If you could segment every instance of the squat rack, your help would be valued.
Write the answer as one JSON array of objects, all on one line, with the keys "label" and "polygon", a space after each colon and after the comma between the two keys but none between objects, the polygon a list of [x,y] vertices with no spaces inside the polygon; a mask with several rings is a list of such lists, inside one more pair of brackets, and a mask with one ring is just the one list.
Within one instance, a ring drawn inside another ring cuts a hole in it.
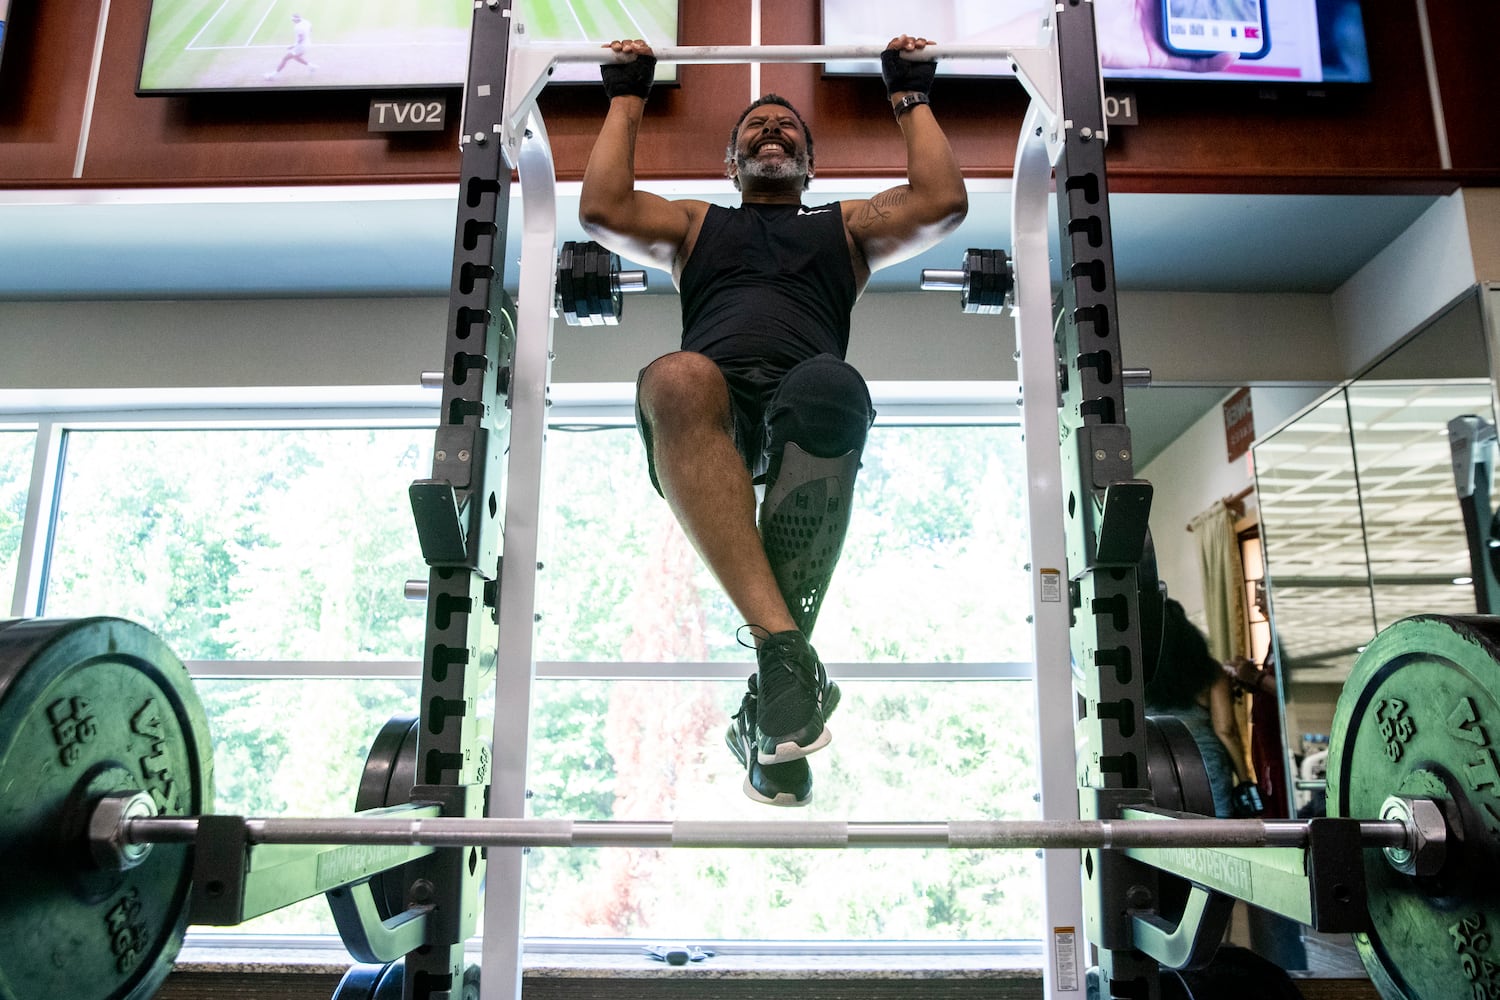
[{"label": "squat rack", "polygon": [[[529,46],[507,0],[476,0],[462,119],[460,183],[439,420],[431,477],[412,484],[411,498],[429,578],[414,801],[436,802],[443,817],[472,818],[486,813],[494,818],[524,817],[543,439],[552,353],[552,294],[556,249],[556,180],[547,132],[534,102],[557,62],[604,62],[600,49]],[[1147,804],[1137,566],[1144,548],[1150,489],[1134,479],[1124,405],[1104,156],[1106,131],[1092,0],[1067,0],[1052,7],[1037,47],[942,47],[940,55],[1007,57],[1032,98],[1018,142],[1012,193],[1017,351],[1027,460],[1036,692],[1041,753],[1041,809],[1045,821],[1118,819],[1129,805]],[[1048,998],[1083,996],[1084,937],[1096,946],[1108,990],[1156,996],[1156,961],[1133,949],[1130,918],[1106,900],[1123,900],[1127,886],[1156,892],[1155,870],[1114,850],[1090,849],[1086,866],[1075,849],[1051,849],[1043,856],[1046,914],[1044,981]],[[473,852],[438,851],[411,863],[407,878],[430,886],[425,947],[406,953],[405,997],[442,997],[464,974],[463,942],[476,928],[478,888],[487,867]],[[482,989],[485,1000],[520,997],[524,858],[520,848],[488,851]],[[806,62],[878,56],[879,47],[705,47],[658,48],[661,62]],[[512,168],[522,194],[520,280],[515,301],[503,290]],[[1063,280],[1056,342],[1047,242],[1047,195],[1055,172]],[[492,653],[497,683],[492,762],[476,730],[474,705]],[[1085,755],[1073,771],[1075,727]],[[1075,709],[1075,686],[1087,705],[1081,719]],[[1080,907],[1080,871],[1088,888]]]}]

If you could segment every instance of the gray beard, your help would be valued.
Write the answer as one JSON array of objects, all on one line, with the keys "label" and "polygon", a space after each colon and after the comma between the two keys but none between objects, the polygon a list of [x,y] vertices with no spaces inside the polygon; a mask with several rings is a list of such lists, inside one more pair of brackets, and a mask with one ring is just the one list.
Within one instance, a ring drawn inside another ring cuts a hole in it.
[{"label": "gray beard", "polygon": [[739,175],[761,181],[784,181],[793,180],[806,181],[810,164],[805,150],[800,151],[789,157],[785,157],[774,163],[766,163],[751,155],[737,154],[736,165]]}]

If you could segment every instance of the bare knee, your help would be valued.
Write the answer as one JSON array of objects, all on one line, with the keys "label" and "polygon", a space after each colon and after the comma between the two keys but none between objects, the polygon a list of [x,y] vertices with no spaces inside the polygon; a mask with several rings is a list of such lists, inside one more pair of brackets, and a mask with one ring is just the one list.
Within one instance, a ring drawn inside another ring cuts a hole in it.
[{"label": "bare knee", "polygon": [[706,357],[695,352],[681,351],[658,358],[647,367],[641,377],[638,392],[638,400],[642,414],[655,432],[662,433],[706,425],[728,429],[730,419],[728,386],[717,365]]}]

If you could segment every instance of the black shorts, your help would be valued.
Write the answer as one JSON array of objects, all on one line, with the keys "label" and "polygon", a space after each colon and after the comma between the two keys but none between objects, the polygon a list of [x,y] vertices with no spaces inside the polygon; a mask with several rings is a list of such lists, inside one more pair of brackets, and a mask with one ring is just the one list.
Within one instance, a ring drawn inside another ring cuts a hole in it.
[{"label": "black shorts", "polygon": [[[832,354],[821,354],[797,364],[785,372],[775,372],[754,366],[718,364],[729,390],[734,443],[755,482],[774,482],[783,445],[791,440],[809,454],[832,458],[862,447],[875,414],[866,383],[855,368]],[[639,386],[643,368],[637,381],[636,423],[646,449],[648,469],[653,486],[661,493],[654,464],[652,439],[639,405]]]}]

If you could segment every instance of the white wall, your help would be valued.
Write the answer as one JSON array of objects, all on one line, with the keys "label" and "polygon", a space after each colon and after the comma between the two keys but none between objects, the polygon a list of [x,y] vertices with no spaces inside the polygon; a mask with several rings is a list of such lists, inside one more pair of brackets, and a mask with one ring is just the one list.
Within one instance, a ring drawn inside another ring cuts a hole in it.
[{"label": "white wall", "polygon": [[1346,378],[1357,373],[1476,283],[1476,275],[1463,192],[1457,192],[1437,202],[1333,294],[1334,325]]},{"label": "white wall", "polygon": [[[177,301],[0,302],[0,389],[214,386],[414,385],[420,371],[442,368],[447,304],[442,297]],[[1120,295],[1123,352],[1128,366],[1152,368],[1158,381],[1237,384],[1246,380],[1337,379],[1328,297],[1311,295],[1126,293]],[[963,315],[952,293],[870,293],[856,306],[850,360],[871,380],[1014,380],[1014,326],[1009,318]],[[642,365],[675,347],[681,327],[676,296],[649,294],[628,298],[618,327],[576,328],[556,325],[554,379],[559,382],[631,382]]]},{"label": "white wall", "polygon": [[[1215,295],[1198,304],[1194,296],[1168,295],[1153,302],[1147,294],[1129,300],[1153,318],[1174,317],[1177,324],[1160,334],[1173,370],[1189,370],[1202,382],[1252,386],[1252,405],[1258,437],[1271,432],[1317,399],[1331,385],[1347,380],[1444,309],[1475,283],[1469,220],[1462,192],[1440,200],[1333,294],[1325,297],[1263,296],[1235,303]],[[1214,502],[1254,483],[1249,458],[1227,463],[1221,408],[1215,407],[1138,473],[1156,486],[1151,523],[1160,572],[1190,614],[1202,609],[1202,585],[1195,544],[1185,525]],[[1212,331],[1199,351],[1192,351],[1194,324]],[[1173,350],[1190,355],[1188,360],[1175,357]],[[1327,375],[1325,386],[1312,373]],[[1303,383],[1276,386],[1277,380]],[[1280,362],[1265,355],[1283,354]]]},{"label": "white wall", "polygon": [[[1191,616],[1198,616],[1204,605],[1196,539],[1185,529],[1192,520],[1221,498],[1231,496],[1254,484],[1252,457],[1248,454],[1232,462],[1228,460],[1222,407],[1214,407],[1137,474],[1153,483],[1154,495],[1150,522],[1160,576]],[[1320,385],[1252,386],[1251,404],[1258,437],[1279,426],[1326,393],[1327,387]],[[1256,503],[1253,494],[1247,500],[1247,510]]]},{"label": "white wall", "polygon": [[1149,292],[1123,292],[1119,297],[1122,349],[1127,367],[1151,367],[1156,384],[1180,383],[1235,386],[1256,382],[1338,382],[1343,376],[1330,296],[1310,293],[1231,294]]}]

